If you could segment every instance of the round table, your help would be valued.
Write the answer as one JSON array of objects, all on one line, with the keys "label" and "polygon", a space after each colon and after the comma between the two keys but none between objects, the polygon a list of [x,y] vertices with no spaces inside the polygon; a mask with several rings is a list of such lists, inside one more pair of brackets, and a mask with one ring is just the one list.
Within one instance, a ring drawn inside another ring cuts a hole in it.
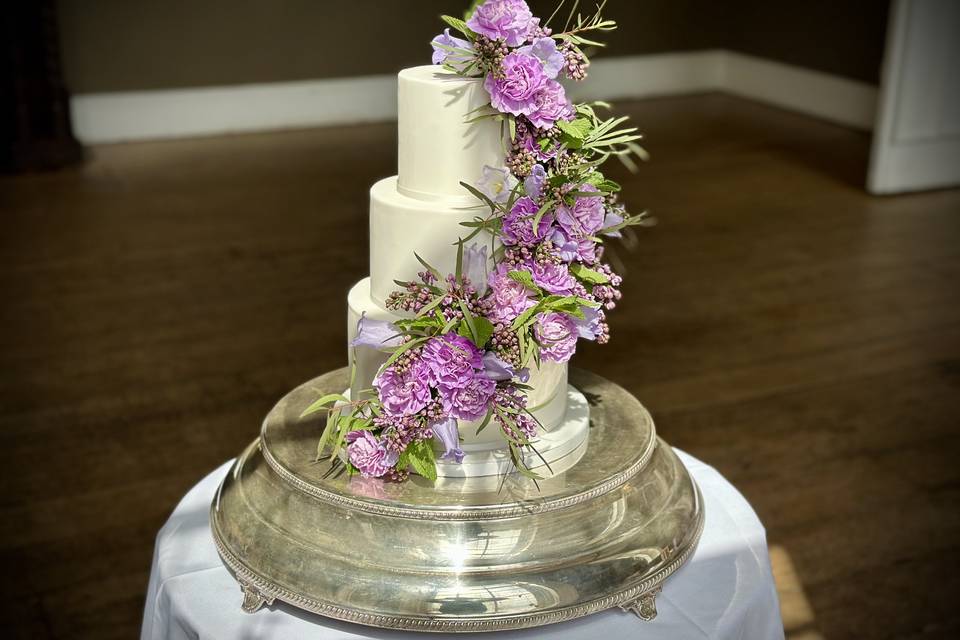
[{"label": "round table", "polygon": [[[657,597],[657,618],[649,623],[617,608],[567,622],[525,630],[480,634],[492,640],[603,638],[607,640],[646,637],[660,640],[725,639],[776,640],[784,637],[777,596],[769,564],[764,528],[745,498],[713,468],[684,453],[676,451],[703,492],[706,520],[702,537],[694,556],[664,584],[662,593]],[[141,634],[141,640],[264,638],[342,640],[367,639],[450,639],[454,634],[427,634],[376,629],[320,617],[279,602],[250,615],[241,611],[241,590],[219,558],[209,528],[209,507],[215,491],[231,465],[227,462],[187,492],[157,536]]]}]

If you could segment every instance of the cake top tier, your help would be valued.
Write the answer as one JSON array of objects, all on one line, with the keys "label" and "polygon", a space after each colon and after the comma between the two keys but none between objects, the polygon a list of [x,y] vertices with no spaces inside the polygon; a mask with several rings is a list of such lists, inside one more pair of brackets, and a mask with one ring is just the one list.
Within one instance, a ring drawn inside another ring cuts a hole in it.
[{"label": "cake top tier", "polygon": [[504,150],[501,144],[500,123],[490,119],[466,122],[478,114],[471,112],[489,103],[489,97],[479,78],[465,78],[446,72],[440,66],[429,65],[405,69],[398,74],[398,190],[406,196],[423,200],[435,200],[468,197],[460,181],[474,182],[485,165],[500,167],[503,163]]}]

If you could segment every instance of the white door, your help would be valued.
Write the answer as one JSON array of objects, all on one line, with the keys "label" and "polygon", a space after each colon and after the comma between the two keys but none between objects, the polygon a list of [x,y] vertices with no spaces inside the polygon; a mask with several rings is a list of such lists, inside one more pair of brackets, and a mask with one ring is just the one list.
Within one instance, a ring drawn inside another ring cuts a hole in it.
[{"label": "white door", "polygon": [[873,143],[867,188],[873,193],[888,193],[960,185],[960,0],[893,0],[884,59],[878,116]]}]

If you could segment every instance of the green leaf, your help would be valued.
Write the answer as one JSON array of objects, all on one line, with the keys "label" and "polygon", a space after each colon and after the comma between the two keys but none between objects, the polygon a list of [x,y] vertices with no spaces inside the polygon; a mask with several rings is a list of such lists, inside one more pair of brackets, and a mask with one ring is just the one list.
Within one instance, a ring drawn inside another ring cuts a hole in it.
[{"label": "green leaf", "polygon": [[554,204],[554,200],[547,200],[540,208],[535,215],[533,220],[532,229],[538,230],[541,222],[542,218],[545,214]]},{"label": "green leaf", "polygon": [[300,415],[301,419],[320,410],[330,403],[340,401],[346,403],[351,402],[346,397],[340,394],[328,394],[311,403]]},{"label": "green leaf", "polygon": [[412,443],[408,446],[405,452],[408,456],[409,465],[420,475],[432,481],[437,479],[435,456],[432,444],[432,440],[424,440]]},{"label": "green leaf", "polygon": [[470,333],[470,337],[476,344],[477,337],[478,335],[476,326],[474,322],[474,317],[463,300],[459,300],[458,303],[462,312],[464,315],[463,321],[466,323]]},{"label": "green leaf", "polygon": [[472,194],[490,207],[492,211],[497,211],[497,204],[490,199],[487,195],[480,191],[475,187],[465,182],[461,181],[460,184]]},{"label": "green leaf", "polygon": [[415,252],[414,253],[415,257],[421,265],[435,277],[438,281],[442,281],[442,278],[438,270],[432,266],[428,263]]},{"label": "green leaf", "polygon": [[539,288],[533,280],[532,276],[528,271],[518,270],[513,270],[508,273],[508,277],[517,282],[522,284],[527,288],[535,292],[539,292]]},{"label": "green leaf", "polygon": [[595,285],[605,284],[609,282],[609,278],[604,274],[589,268],[579,263],[570,264],[570,271],[577,279],[586,284]]},{"label": "green leaf", "polygon": [[458,31],[472,40],[476,37],[476,34],[471,30],[467,26],[465,21],[448,15],[442,15],[441,20],[451,27]]},{"label": "green leaf", "polygon": [[490,422],[492,417],[492,410],[489,407],[483,420],[477,428],[475,433],[478,435],[483,431]]},{"label": "green leaf", "polygon": [[429,303],[422,308],[417,314],[421,316],[425,316],[431,312],[440,305],[446,296],[446,293],[440,293]]},{"label": "green leaf", "polygon": [[552,187],[558,187],[564,185],[568,180],[567,176],[563,174],[557,174],[548,178],[548,184]]},{"label": "green leaf", "polygon": [[328,441],[337,427],[339,414],[339,410],[335,410],[329,412],[325,426],[317,445],[316,459],[319,460],[323,457],[324,450]]},{"label": "green leaf", "polygon": [[511,326],[511,330],[516,330],[525,325],[532,317],[543,309],[543,305],[539,303],[520,314],[514,321]]},{"label": "green leaf", "polygon": [[475,345],[480,349],[483,349],[494,332],[494,325],[488,320],[480,316],[474,317],[474,324],[476,329],[477,335],[474,341]]},{"label": "green leaf", "polygon": [[458,240],[457,245],[457,250],[454,276],[457,283],[462,283],[463,258],[464,248],[464,244],[462,240]]},{"label": "green leaf", "polygon": [[585,140],[589,134],[593,126],[589,119],[585,118],[577,118],[571,121],[559,120],[556,123],[561,132],[573,139],[581,142]]},{"label": "green leaf", "polygon": [[394,352],[380,368],[377,373],[381,372],[395,362],[402,354],[410,349],[415,347],[429,339],[428,335],[410,341],[403,344]]}]

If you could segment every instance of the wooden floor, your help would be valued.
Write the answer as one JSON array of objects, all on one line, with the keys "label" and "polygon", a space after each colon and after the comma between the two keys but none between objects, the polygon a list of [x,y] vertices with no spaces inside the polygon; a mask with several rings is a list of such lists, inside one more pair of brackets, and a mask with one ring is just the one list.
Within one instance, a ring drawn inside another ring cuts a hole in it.
[{"label": "wooden floor", "polygon": [[[960,633],[960,543],[960,191],[873,199],[863,192],[868,136],[732,98],[710,95],[622,104],[648,134],[653,161],[634,177],[615,170],[633,209],[651,208],[660,224],[640,237],[635,252],[618,252],[627,269],[624,306],[614,315],[612,345],[583,348],[575,361],[629,387],[652,409],[663,437],[719,469],[744,492],[764,522],[782,575],[796,572],[789,598],[810,604],[812,614],[787,616],[794,638],[948,638]],[[373,126],[95,148],[85,168],[56,174],[0,179],[0,468],[4,478],[0,498],[0,619],[4,638],[132,638],[139,628],[154,536],[183,492],[255,437],[260,419],[279,395],[309,377],[345,363],[345,291],[367,271],[367,187],[395,170],[394,124]]]}]

